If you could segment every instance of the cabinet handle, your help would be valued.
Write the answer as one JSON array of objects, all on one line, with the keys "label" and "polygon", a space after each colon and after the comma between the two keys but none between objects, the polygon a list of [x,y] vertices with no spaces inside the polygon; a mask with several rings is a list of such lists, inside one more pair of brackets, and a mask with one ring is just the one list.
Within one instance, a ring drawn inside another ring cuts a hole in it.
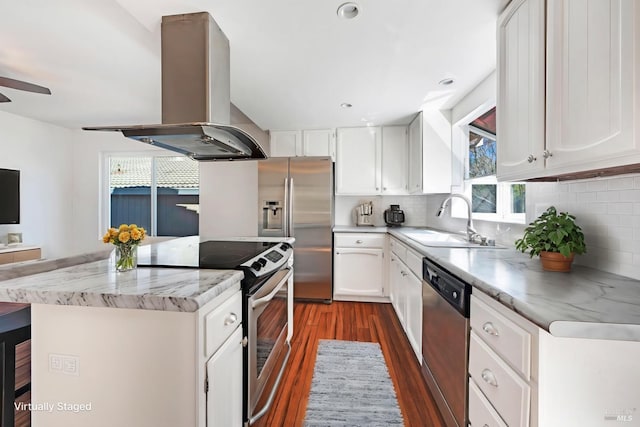
[{"label": "cabinet handle", "polygon": [[408,275],[407,274],[405,271],[401,271],[401,274],[403,277]]},{"label": "cabinet handle", "polygon": [[498,387],[497,379],[496,378],[494,374],[488,369],[484,369],[481,374],[482,379],[488,384],[494,387]]},{"label": "cabinet handle", "polygon": [[226,317],[224,321],[224,326],[228,326],[234,324],[237,320],[237,315],[234,313],[230,313],[229,316]]},{"label": "cabinet handle", "polygon": [[364,242],[361,240],[356,240],[357,245],[358,244],[362,244]]},{"label": "cabinet handle", "polygon": [[376,187],[376,191],[379,191],[379,187]]},{"label": "cabinet handle", "polygon": [[383,190],[386,191],[387,189],[387,187],[383,187]]},{"label": "cabinet handle", "polygon": [[531,153],[527,158],[528,163],[532,163],[537,160],[536,157],[534,157]]},{"label": "cabinet handle", "polygon": [[550,151],[546,150],[544,150],[543,152],[543,156],[546,160],[547,159],[553,155]]},{"label": "cabinet handle", "polygon": [[490,322],[486,322],[483,326],[482,330],[483,329],[487,334],[494,336],[499,336],[499,333],[496,327]]}]

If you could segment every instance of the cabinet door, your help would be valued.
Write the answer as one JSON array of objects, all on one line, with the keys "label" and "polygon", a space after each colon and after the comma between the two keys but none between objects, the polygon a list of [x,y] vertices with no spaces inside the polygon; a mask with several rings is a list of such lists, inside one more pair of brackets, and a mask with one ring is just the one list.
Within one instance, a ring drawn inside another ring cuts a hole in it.
[{"label": "cabinet door", "polygon": [[522,179],[541,175],[544,168],[545,106],[545,0],[513,0],[501,16],[498,23],[497,106],[497,176],[499,180]]},{"label": "cabinet door", "polygon": [[339,295],[368,296],[383,296],[383,249],[341,248],[336,248],[334,255],[334,294]]},{"label": "cabinet door", "polygon": [[401,312],[399,304],[402,281],[402,277],[400,273],[400,262],[397,255],[393,253],[390,254],[389,273],[390,298],[392,305],[401,324],[404,325],[404,313]]},{"label": "cabinet door", "polygon": [[382,194],[389,194],[393,195],[402,194],[407,194],[408,190],[408,130],[406,126],[382,127]]},{"label": "cabinet door", "polygon": [[556,0],[548,2],[547,68],[547,144],[548,156],[546,163],[549,174],[581,171],[640,162],[640,139],[635,128],[639,123],[638,89],[640,82],[640,17],[640,5],[637,1],[619,0],[590,1],[587,8],[583,0]]},{"label": "cabinet door", "polygon": [[406,310],[407,314],[406,325],[406,333],[408,338],[419,361],[421,361],[422,357],[422,280],[409,271],[405,277],[406,295]]},{"label": "cabinet door", "polygon": [[364,127],[362,128],[345,128],[337,130],[336,185],[336,194],[347,195],[368,195],[379,194],[381,190],[381,131],[379,127]]},{"label": "cabinet door", "polygon": [[335,132],[331,129],[324,129],[322,130],[304,130],[302,133],[302,156],[330,156],[335,162]]},{"label": "cabinet door", "polygon": [[241,426],[243,419],[242,397],[243,393],[243,379],[242,366],[243,360],[242,329],[240,326],[209,360],[206,365],[207,377],[209,387],[207,394],[207,427],[218,426],[222,427],[233,426]]},{"label": "cabinet door", "polygon": [[422,174],[423,162],[422,117],[422,113],[419,113],[409,126],[409,152],[408,167],[409,169],[408,184],[409,193],[413,194],[422,193]]},{"label": "cabinet door", "polygon": [[271,157],[293,157],[301,155],[301,131],[270,131],[270,137]]}]

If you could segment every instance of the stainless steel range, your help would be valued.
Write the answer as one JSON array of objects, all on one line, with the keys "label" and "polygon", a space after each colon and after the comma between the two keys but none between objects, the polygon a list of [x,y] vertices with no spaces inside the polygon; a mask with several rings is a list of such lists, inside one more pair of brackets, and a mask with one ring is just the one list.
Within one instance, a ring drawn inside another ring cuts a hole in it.
[{"label": "stainless steel range", "polygon": [[243,298],[243,333],[246,343],[243,360],[243,411],[245,425],[251,425],[269,410],[289,357],[290,349],[290,331],[293,297],[290,287],[293,275],[292,245],[279,239],[259,238],[255,240],[213,240],[195,236],[171,240],[157,245],[140,247],[138,266],[243,270],[245,277],[241,283]]}]

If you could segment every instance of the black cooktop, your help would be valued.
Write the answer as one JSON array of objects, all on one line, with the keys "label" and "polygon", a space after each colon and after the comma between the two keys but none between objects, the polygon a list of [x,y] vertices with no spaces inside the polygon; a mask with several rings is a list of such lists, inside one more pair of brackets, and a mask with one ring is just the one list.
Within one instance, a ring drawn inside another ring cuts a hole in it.
[{"label": "black cooktop", "polygon": [[172,240],[151,246],[143,246],[139,248],[138,257],[138,266],[182,267],[191,268],[226,269],[237,269],[240,265],[280,243],[278,242],[231,241],[206,240],[201,242],[198,236],[191,237]]}]

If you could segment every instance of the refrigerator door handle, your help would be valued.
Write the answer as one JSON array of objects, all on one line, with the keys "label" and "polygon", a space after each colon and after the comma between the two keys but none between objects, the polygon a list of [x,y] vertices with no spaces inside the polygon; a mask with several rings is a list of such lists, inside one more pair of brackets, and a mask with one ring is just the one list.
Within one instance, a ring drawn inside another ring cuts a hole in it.
[{"label": "refrigerator door handle", "polygon": [[288,190],[289,196],[288,204],[287,221],[288,225],[287,226],[288,230],[287,237],[294,237],[293,214],[294,189],[294,183],[293,178],[289,178],[289,192]]},{"label": "refrigerator door handle", "polygon": [[283,208],[284,215],[283,228],[284,228],[283,232],[285,237],[289,237],[289,206],[290,202],[289,197],[289,178],[284,178],[284,204]]}]

